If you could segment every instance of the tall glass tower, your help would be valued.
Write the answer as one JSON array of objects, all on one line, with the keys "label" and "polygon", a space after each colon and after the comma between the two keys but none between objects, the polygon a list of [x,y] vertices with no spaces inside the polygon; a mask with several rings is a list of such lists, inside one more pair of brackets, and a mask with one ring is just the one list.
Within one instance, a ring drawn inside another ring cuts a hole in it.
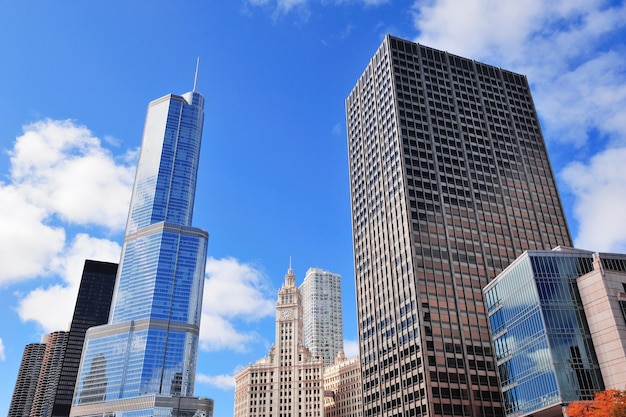
[{"label": "tall glass tower", "polygon": [[171,94],[153,101],[149,104],[114,295],[108,324],[90,329],[87,334],[70,416],[201,416],[212,415],[213,400],[193,398],[193,393],[208,235],[206,231],[191,226],[204,114],[204,97],[194,90],[181,96]]}]

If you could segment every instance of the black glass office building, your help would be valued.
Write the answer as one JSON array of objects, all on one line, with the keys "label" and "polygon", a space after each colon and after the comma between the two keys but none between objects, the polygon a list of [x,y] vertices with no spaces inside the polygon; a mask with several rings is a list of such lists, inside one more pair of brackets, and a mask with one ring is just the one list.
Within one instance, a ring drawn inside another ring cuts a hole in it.
[{"label": "black glass office building", "polygon": [[118,264],[91,260],[86,260],[85,262],[74,312],[70,327],[66,350],[63,358],[63,362],[52,410],[52,417],[65,417],[69,416],[77,375],[86,331],[91,327],[107,323],[113,292]]}]

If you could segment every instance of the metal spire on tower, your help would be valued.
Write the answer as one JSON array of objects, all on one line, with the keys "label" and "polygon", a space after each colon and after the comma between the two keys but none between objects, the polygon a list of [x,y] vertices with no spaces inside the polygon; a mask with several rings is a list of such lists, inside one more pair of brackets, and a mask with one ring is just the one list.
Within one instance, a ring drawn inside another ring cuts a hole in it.
[{"label": "metal spire on tower", "polygon": [[193,88],[193,92],[196,92],[196,88],[198,75],[199,65],[199,57],[197,57],[196,69],[195,72]]}]

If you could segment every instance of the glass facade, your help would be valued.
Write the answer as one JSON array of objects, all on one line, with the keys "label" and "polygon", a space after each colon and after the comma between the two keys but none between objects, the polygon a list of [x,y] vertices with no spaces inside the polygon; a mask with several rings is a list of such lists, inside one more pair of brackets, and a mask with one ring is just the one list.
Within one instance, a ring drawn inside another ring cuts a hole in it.
[{"label": "glass facade", "polygon": [[65,417],[69,416],[86,331],[91,327],[107,323],[110,309],[117,270],[118,265],[113,263],[86,260],[84,266],[78,294],[70,329],[67,345],[64,355],[62,368],[52,411],[52,417]]},{"label": "glass facade", "polygon": [[506,415],[524,415],[554,406],[558,408],[573,401],[593,399],[594,393],[604,388],[599,367],[578,289],[576,279],[592,271],[592,254],[586,252],[530,251],[520,257],[485,288],[485,294],[499,377],[504,399]]},{"label": "glass facade", "polygon": [[124,416],[163,416],[193,414],[202,410],[182,410],[158,404],[173,398],[188,399],[193,395],[208,236],[206,232],[191,226],[203,122],[203,97],[194,91],[181,96],[169,95],[153,101],[149,105],[122,252],[108,324],[90,329],[87,334],[71,414],[75,416],[99,415]]}]

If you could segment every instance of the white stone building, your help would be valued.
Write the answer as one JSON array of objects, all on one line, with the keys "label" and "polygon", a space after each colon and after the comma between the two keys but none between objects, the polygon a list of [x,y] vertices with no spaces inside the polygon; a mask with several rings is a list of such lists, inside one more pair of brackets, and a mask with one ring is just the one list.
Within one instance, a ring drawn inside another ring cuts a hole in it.
[{"label": "white stone building", "polygon": [[335,364],[324,369],[324,413],[325,417],[362,417],[362,392],[360,362],[358,356],[347,360],[342,349],[333,363]]},{"label": "white stone building", "polygon": [[290,267],[279,292],[276,307],[276,321],[275,342],[267,356],[248,366],[235,375],[235,396],[234,417],[323,417],[323,361],[319,358],[313,357],[303,342],[303,312],[300,292],[295,284],[296,277]]},{"label": "white stone building", "polygon": [[299,287],[302,298],[302,303],[304,315],[304,343],[308,348],[313,356],[318,356],[322,358],[326,367],[332,365],[339,352],[343,350],[342,304],[341,281],[341,276],[318,268],[310,268],[307,272],[303,282]]}]

